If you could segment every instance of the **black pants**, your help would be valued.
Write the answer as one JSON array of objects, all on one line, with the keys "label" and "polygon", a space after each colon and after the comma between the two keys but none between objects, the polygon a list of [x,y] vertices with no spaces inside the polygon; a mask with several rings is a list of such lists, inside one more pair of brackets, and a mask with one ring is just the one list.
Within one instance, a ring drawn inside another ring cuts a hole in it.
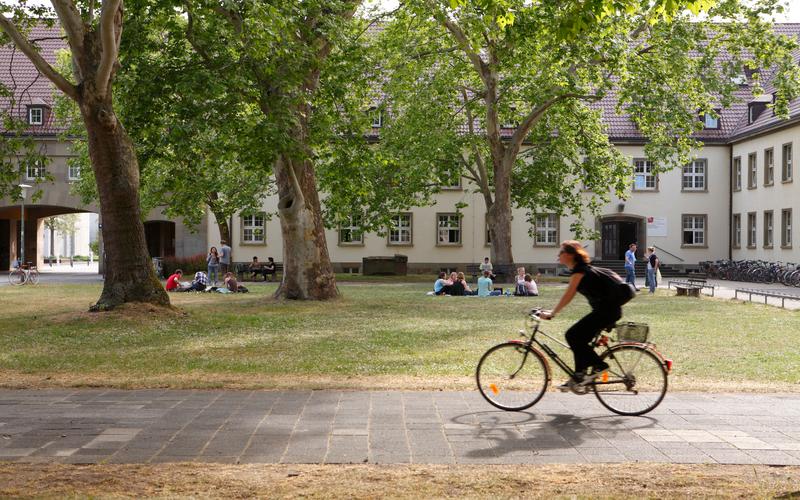
[{"label": "black pants", "polygon": [[565,333],[566,339],[573,352],[575,360],[575,371],[585,371],[588,367],[596,365],[600,363],[600,358],[594,350],[590,343],[597,333],[616,322],[621,316],[621,308],[615,307],[602,310],[594,310],[576,323]]}]

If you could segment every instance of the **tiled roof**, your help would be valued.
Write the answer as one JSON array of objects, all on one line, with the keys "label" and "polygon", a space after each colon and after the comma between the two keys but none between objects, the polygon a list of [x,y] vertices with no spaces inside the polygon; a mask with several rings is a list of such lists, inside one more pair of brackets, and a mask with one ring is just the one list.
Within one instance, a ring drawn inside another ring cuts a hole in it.
[{"label": "tiled roof", "polygon": [[[41,75],[35,67],[25,55],[11,44],[0,46],[0,82],[10,90],[14,97],[12,115],[27,122],[27,107],[31,105],[41,105],[52,107],[54,93],[58,91],[53,84],[45,77]],[[52,65],[56,63],[57,51],[67,49],[67,44],[58,26],[50,28],[43,26],[39,26],[32,29],[28,36],[29,40],[35,41],[44,59]],[[28,132],[34,135],[53,135],[62,131],[55,126],[53,112],[44,112],[44,124],[30,126]],[[6,97],[0,97],[0,106],[7,110],[11,105],[11,100]]]}]

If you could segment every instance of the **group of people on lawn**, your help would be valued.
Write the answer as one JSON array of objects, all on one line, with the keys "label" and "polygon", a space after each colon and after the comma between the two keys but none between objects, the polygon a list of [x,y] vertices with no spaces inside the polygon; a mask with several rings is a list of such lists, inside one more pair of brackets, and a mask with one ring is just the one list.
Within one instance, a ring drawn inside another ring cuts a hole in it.
[{"label": "group of people on lawn", "polygon": [[[463,296],[475,295],[481,297],[495,296],[502,295],[502,289],[493,289],[493,281],[496,277],[493,273],[493,267],[488,256],[479,267],[481,274],[477,281],[477,290],[472,290],[466,280],[463,272],[450,272],[449,278],[446,272],[441,272],[434,284],[434,295]],[[515,278],[516,284],[514,295],[523,296],[538,296],[538,288],[536,282],[531,275],[527,273],[524,267],[519,267]]]}]

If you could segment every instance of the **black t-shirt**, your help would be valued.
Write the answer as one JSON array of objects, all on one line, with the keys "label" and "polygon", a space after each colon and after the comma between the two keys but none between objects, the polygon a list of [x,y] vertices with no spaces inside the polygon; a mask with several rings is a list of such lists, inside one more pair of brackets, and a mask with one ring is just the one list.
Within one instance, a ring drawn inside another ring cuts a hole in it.
[{"label": "black t-shirt", "polygon": [[651,254],[649,258],[650,265],[653,269],[654,268],[656,267],[657,258],[655,254],[653,254],[655,253]]},{"label": "black t-shirt", "polygon": [[609,294],[609,289],[606,280],[596,274],[592,266],[581,262],[572,269],[572,273],[582,273],[583,277],[578,284],[577,291],[586,297],[593,310],[611,307],[619,308],[619,306],[614,305]]}]

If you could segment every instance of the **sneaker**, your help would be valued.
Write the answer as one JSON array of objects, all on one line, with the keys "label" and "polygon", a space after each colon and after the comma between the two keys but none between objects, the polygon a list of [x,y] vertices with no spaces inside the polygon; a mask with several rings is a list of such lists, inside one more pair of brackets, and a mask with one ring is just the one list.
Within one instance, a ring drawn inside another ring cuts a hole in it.
[{"label": "sneaker", "polygon": [[601,361],[601,362],[594,366],[593,367],[593,373],[597,373],[599,374],[609,369],[609,365],[606,363]]},{"label": "sneaker", "polygon": [[562,384],[557,387],[558,390],[562,392],[569,392],[572,388],[572,387],[575,382],[572,380],[568,380]]}]

